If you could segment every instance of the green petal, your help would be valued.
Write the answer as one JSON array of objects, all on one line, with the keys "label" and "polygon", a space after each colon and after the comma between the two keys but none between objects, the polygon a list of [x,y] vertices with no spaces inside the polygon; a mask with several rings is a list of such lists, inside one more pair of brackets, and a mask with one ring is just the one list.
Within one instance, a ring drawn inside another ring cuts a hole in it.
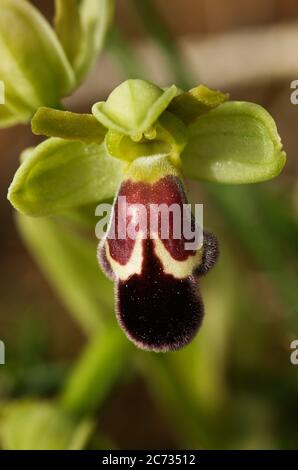
[{"label": "green petal", "polygon": [[270,179],[278,175],[284,167],[286,159],[274,120],[266,110],[260,106],[252,103],[242,102],[227,102],[210,111],[199,118],[189,126],[189,141],[181,157],[185,176],[196,179],[225,183],[237,184],[258,182]]},{"label": "green petal", "polygon": [[61,97],[67,94],[74,85],[75,77],[63,50],[54,32],[48,23],[32,5],[24,0],[1,0],[0,31],[0,76],[5,85],[5,101],[10,111],[19,117],[19,121],[28,120],[36,109],[41,105],[56,106],[59,102]]},{"label": "green petal", "polygon": [[181,120],[187,124],[202,115],[223,103],[229,99],[229,95],[220,91],[211,89],[203,85],[199,85],[185,93],[180,94],[174,98],[169,107],[169,111],[178,116]]},{"label": "green petal", "polygon": [[6,405],[2,409],[0,438],[3,449],[8,450],[79,450],[83,448],[92,430],[92,424],[88,421],[77,421],[72,418],[66,413],[53,404],[48,402],[24,400]]},{"label": "green petal", "polygon": [[30,155],[26,154],[21,165],[17,171],[8,192],[8,198],[16,209],[25,214],[35,216],[43,216],[65,212],[73,208],[112,197],[115,193],[121,180],[123,164],[117,160],[107,156],[103,145],[92,144],[88,145],[78,142],[67,141],[52,137],[35,148]]},{"label": "green petal", "polygon": [[82,30],[81,34],[80,47],[74,63],[75,72],[78,80],[81,81],[93,64],[103,46],[107,30],[110,24],[114,8],[114,0],[81,0],[79,4],[79,11]]},{"label": "green petal", "polygon": [[78,141],[88,143],[102,143],[106,134],[106,130],[96,119],[92,114],[83,114],[57,110],[51,108],[41,107],[35,114],[31,122],[32,132],[38,135],[44,135],[48,137],[57,137],[69,140]]},{"label": "green petal", "polygon": [[137,140],[141,138],[143,133],[150,129],[150,128],[177,94],[177,88],[173,85],[164,91],[152,83],[138,79],[129,79],[121,84],[111,93],[106,102],[98,102],[93,106],[92,111],[94,115],[102,125],[115,131],[129,135]]}]

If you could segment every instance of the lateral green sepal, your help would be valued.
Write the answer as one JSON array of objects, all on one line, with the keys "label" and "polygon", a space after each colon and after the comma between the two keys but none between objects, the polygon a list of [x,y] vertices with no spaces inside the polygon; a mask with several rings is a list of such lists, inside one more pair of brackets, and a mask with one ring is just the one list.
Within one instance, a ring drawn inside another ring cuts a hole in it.
[{"label": "lateral green sepal", "polygon": [[23,158],[23,162],[20,166],[15,175],[8,192],[8,198],[15,208],[26,215],[39,216],[46,216],[66,212],[74,208],[94,202],[99,202],[114,196],[122,177],[123,163],[107,155],[103,145],[91,144],[87,145],[80,142],[68,141],[56,138],[51,138],[37,146],[31,153],[27,152]]}]

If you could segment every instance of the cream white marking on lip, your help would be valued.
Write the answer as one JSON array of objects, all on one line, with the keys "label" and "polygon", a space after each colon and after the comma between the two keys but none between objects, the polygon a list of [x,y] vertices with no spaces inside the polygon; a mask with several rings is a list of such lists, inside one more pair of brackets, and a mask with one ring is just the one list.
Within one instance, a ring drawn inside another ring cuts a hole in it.
[{"label": "cream white marking on lip", "polygon": [[106,255],[107,259],[110,264],[112,269],[116,276],[118,280],[125,281],[130,277],[135,274],[141,275],[143,262],[143,236],[141,232],[139,232],[136,239],[131,256],[128,261],[125,265],[119,263],[110,255],[109,245],[106,240],[104,247],[106,251]]},{"label": "cream white marking on lip", "polygon": [[202,260],[203,249],[198,250],[195,255],[191,255],[185,260],[181,261],[174,259],[171,255],[167,250],[161,240],[157,238],[153,240],[154,246],[154,250],[156,255],[162,264],[163,268],[165,274],[169,274],[178,279],[184,279],[192,274],[195,268],[201,264]]}]

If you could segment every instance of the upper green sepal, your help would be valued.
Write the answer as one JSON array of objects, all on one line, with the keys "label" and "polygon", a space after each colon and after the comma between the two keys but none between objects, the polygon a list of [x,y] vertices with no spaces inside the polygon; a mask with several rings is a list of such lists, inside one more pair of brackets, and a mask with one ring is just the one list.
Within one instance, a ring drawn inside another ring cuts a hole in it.
[{"label": "upper green sepal", "polygon": [[228,102],[220,105],[214,109],[196,119],[188,128],[188,143],[181,156],[183,165],[183,173],[190,178],[214,182],[236,184],[261,182],[276,177],[282,170],[286,161],[286,155],[282,148],[282,144],[274,120],[265,109],[258,105],[246,102]]},{"label": "upper green sepal", "polygon": [[36,109],[42,105],[57,106],[61,98],[69,93],[75,84],[75,78],[73,70],[69,63],[62,47],[53,30],[36,8],[25,0],[1,0],[0,29],[0,76],[5,86],[5,110],[0,118],[0,123],[2,127],[16,123],[28,121]]},{"label": "upper green sepal", "polygon": [[165,90],[163,90],[151,83],[140,79],[129,79],[117,87],[109,96],[106,102],[99,102],[93,105],[92,112],[101,124],[107,128],[129,136],[136,141],[140,140],[145,132],[149,130],[177,94],[177,88],[173,85]]},{"label": "upper green sepal", "polygon": [[122,178],[123,163],[106,155],[103,145],[92,144],[88,145],[80,142],[68,141],[57,138],[52,138],[45,141],[32,150],[25,153],[22,158],[22,162],[14,177],[8,192],[8,198],[14,207],[22,213],[33,216],[46,216],[66,212],[77,207],[94,202],[95,203],[113,197]]}]

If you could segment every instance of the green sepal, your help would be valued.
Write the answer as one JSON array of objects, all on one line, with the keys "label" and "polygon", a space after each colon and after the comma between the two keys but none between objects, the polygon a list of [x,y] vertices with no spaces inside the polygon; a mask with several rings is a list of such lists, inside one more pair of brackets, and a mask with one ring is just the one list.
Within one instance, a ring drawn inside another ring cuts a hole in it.
[{"label": "green sepal", "polygon": [[69,140],[78,141],[86,143],[95,143],[99,144],[103,142],[106,130],[97,120],[92,114],[83,114],[66,111],[55,110],[51,108],[41,107],[35,114],[31,122],[32,132],[37,135],[44,135],[48,137],[57,137]]},{"label": "green sepal", "polygon": [[[28,121],[37,108],[43,105],[58,106],[60,99],[69,93],[75,84],[75,76],[64,52],[53,30],[37,9],[25,0],[1,0],[0,29],[0,76],[5,85],[5,94],[6,116],[6,125]],[[5,121],[3,118],[2,125]]]},{"label": "green sepal", "polygon": [[93,202],[99,202],[113,196],[116,192],[122,176],[123,163],[108,156],[103,145],[91,144],[87,145],[80,142],[68,141],[56,138],[50,138],[36,147],[31,154],[27,153],[15,175],[8,192],[8,198],[14,207],[22,213],[34,216],[44,216],[66,212],[74,208]]},{"label": "green sepal", "polygon": [[189,178],[223,183],[239,184],[246,183],[253,183],[267,180],[277,176],[283,169],[286,159],[286,155],[282,148],[282,144],[274,121],[270,114],[262,107],[253,103],[241,102],[227,102],[201,116],[188,127],[188,143],[181,156],[184,174]]},{"label": "green sepal", "polygon": [[188,124],[198,117],[223,103],[229,99],[229,95],[220,91],[211,89],[202,84],[184,93],[182,93],[175,97],[171,103],[170,102],[169,110],[180,118],[184,123]]},{"label": "green sepal", "polygon": [[173,85],[164,91],[155,85],[144,80],[136,79],[129,79],[117,87],[109,96],[106,102],[99,102],[93,105],[92,112],[101,124],[109,129],[116,131],[129,136],[137,141],[141,140],[144,133],[149,130],[176,95],[178,89]]}]

